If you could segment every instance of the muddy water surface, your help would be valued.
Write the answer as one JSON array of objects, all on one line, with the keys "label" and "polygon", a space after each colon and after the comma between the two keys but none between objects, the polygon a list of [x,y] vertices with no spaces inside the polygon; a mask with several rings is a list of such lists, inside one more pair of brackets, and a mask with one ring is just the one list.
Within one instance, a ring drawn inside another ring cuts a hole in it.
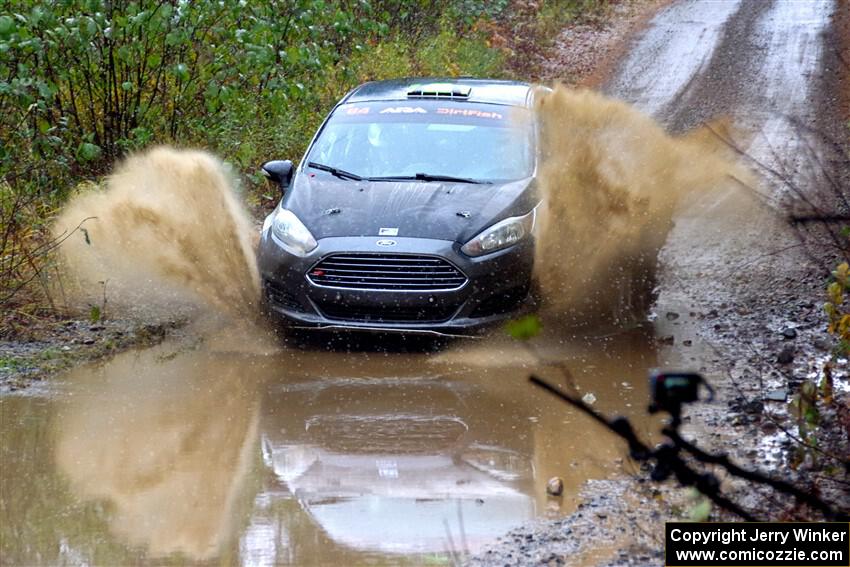
[{"label": "muddy water surface", "polygon": [[[0,471],[0,549],[4,564],[95,564],[172,563],[277,564],[448,563],[452,554],[475,550],[527,519],[573,511],[581,482],[622,472],[623,447],[602,430],[526,383],[530,370],[564,383],[559,371],[536,362],[540,358],[563,358],[581,393],[593,392],[598,408],[639,417],[646,401],[645,370],[658,363],[650,336],[638,332],[601,338],[535,344],[535,355],[522,344],[498,339],[453,345],[436,352],[329,352],[318,349],[242,349],[231,338],[174,341],[146,351],[125,353],[104,364],[79,368],[64,377],[49,396],[0,398],[2,467]],[[562,498],[546,497],[545,481],[558,474],[567,484]],[[648,421],[638,417],[638,429],[650,429]]]}]

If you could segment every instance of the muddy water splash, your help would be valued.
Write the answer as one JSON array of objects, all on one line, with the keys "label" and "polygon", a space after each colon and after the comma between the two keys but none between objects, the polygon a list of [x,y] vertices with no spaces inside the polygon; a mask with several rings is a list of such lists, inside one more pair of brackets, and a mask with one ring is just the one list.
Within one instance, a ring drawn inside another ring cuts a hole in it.
[{"label": "muddy water splash", "polygon": [[175,302],[199,303],[229,315],[252,313],[259,296],[259,278],[250,238],[251,226],[235,194],[235,179],[221,162],[208,153],[160,147],[126,159],[108,179],[105,191],[87,193],[73,199],[54,227],[57,235],[76,230],[63,244],[62,251],[69,270],[79,281],[82,294],[96,304],[105,284],[110,305],[141,306],[147,312],[172,308]]},{"label": "muddy water splash", "polygon": [[679,138],[669,137],[659,125],[626,104],[589,91],[578,91],[560,86],[538,98],[535,110],[541,129],[542,159],[538,182],[547,205],[538,219],[541,223],[536,255],[536,273],[547,310],[575,324],[605,318],[621,324],[645,311],[654,284],[657,255],[667,236],[678,201],[690,193],[729,183],[729,175],[742,176],[727,158],[723,144],[703,130]]}]

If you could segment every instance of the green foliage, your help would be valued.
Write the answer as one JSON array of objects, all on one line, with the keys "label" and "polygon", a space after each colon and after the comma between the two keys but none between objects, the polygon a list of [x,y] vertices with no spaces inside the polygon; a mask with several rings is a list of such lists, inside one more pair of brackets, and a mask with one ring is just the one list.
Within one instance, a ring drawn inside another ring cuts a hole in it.
[{"label": "green foliage", "polygon": [[[817,434],[821,425],[821,407],[834,404],[833,370],[836,366],[837,358],[850,356],[850,307],[846,298],[850,290],[850,265],[846,262],[841,262],[832,273],[831,281],[827,284],[826,293],[828,300],[824,305],[824,310],[827,316],[827,332],[838,339],[838,344],[833,352],[832,359],[824,365],[822,377],[818,382],[808,380],[804,382],[789,404],[790,412],[796,422],[799,436],[803,443],[795,448],[791,456],[791,465],[796,468],[808,459],[814,464],[817,460],[818,439]],[[847,236],[847,230],[843,229],[841,233]]]},{"label": "green foliage", "polygon": [[500,51],[490,48],[478,38],[457,37],[449,28],[445,27],[442,31],[424,44],[419,54],[421,62],[418,75],[446,75],[455,76],[460,75],[487,76],[497,78],[502,74],[502,64],[504,55]]},{"label": "green foliage", "polygon": [[[14,356],[10,355],[2,355],[0,358],[0,369],[5,369],[16,370],[24,366],[25,366],[24,362],[20,359]],[[2,21],[0,21],[0,34],[2,34]]]},{"label": "green foliage", "polygon": [[827,331],[838,339],[837,355],[850,356],[850,307],[847,303],[846,299],[850,286],[850,265],[845,261],[836,267],[832,274],[832,281],[827,288],[828,301],[823,306],[828,318],[828,326]]},{"label": "green foliage", "polygon": [[509,4],[509,0],[457,0],[448,7],[447,13],[450,20],[455,21],[467,26],[471,26],[481,19],[494,19],[504,14]]},{"label": "green foliage", "polygon": [[[832,273],[832,281],[827,287],[828,302],[826,302],[824,308],[828,318],[827,332],[837,337],[839,342],[830,361],[825,364],[822,377],[817,389],[817,396],[826,404],[832,404],[834,392],[833,379],[833,370],[836,365],[838,357],[850,357],[850,306],[846,297],[850,291],[850,265],[846,262],[842,262]],[[841,232],[846,237],[850,237],[850,227],[845,227]]]},{"label": "green foliage", "polygon": [[813,463],[816,461],[817,456],[815,452],[818,447],[818,439],[817,434],[821,421],[821,414],[819,408],[819,394],[817,385],[811,381],[806,381],[801,385],[800,390],[793,396],[789,405],[789,409],[797,424],[798,436],[803,443],[795,447],[790,457],[790,464],[793,468],[797,468],[808,459]]},{"label": "green foliage", "polygon": [[712,510],[712,504],[711,500],[693,487],[688,490],[687,495],[690,505],[687,510],[687,516],[689,521],[694,522],[707,522],[710,518]]},{"label": "green foliage", "polygon": [[806,428],[815,428],[820,422],[820,413],[817,406],[818,396],[817,387],[811,380],[803,383],[798,393],[792,399],[790,406],[791,413],[800,424],[808,427]]},{"label": "green foliage", "polygon": [[493,17],[506,8],[507,1],[458,0],[454,2],[382,0],[369,1],[295,0],[289,2],[249,0],[139,2],[127,0],[69,0],[53,3],[13,0],[0,18],[0,117],[2,121],[0,175],[10,179],[27,176],[34,190],[62,193],[71,180],[103,173],[117,157],[152,143],[180,143],[206,146],[242,167],[255,167],[258,161],[279,153],[296,158],[326,109],[344,92],[363,79],[415,74],[497,74],[500,56],[472,27],[481,17]]},{"label": "green foliage", "polygon": [[520,340],[528,340],[540,334],[542,330],[542,325],[538,316],[533,314],[514,320],[510,321],[505,324],[505,329],[508,334],[515,339]]}]

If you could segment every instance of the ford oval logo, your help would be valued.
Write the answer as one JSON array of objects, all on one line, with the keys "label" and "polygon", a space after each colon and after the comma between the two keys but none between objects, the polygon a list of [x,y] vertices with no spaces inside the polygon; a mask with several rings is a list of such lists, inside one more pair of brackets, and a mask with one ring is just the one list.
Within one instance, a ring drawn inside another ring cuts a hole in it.
[{"label": "ford oval logo", "polygon": [[388,239],[383,239],[376,241],[377,246],[382,246],[386,247],[390,246],[394,246],[398,243],[394,240]]}]

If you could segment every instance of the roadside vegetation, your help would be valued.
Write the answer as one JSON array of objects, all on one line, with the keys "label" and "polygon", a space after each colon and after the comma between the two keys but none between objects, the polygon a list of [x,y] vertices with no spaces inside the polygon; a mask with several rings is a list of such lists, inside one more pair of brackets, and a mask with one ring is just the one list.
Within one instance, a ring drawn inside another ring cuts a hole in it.
[{"label": "roadside vegetation", "polygon": [[66,310],[58,269],[51,261],[51,253],[59,243],[51,240],[48,229],[59,208],[75,191],[96,190],[98,181],[126,154],[157,144],[199,147],[217,153],[243,175],[246,200],[251,207],[262,208],[276,199],[257,174],[259,163],[272,158],[299,159],[311,135],[333,103],[353,86],[368,80],[405,76],[482,76],[509,78],[530,73],[524,51],[545,44],[570,18],[603,10],[608,0],[454,0],[449,2],[384,0],[202,1],[198,2],[74,0],[54,3],[13,0],[0,13],[0,260],[0,303],[5,313],[0,338],[10,338],[44,318],[55,318]]}]

